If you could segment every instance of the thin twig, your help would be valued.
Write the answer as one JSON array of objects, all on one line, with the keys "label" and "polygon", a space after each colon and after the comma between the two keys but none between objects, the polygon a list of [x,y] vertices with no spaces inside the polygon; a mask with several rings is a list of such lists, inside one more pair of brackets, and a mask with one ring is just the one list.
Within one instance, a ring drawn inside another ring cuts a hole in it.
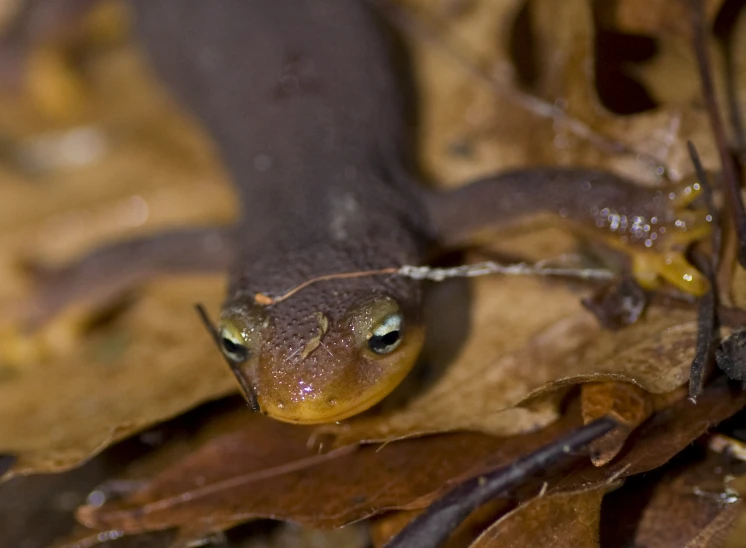
[{"label": "thin twig", "polygon": [[382,275],[396,275],[399,269],[395,267],[371,270],[329,274],[315,277],[305,281],[282,294],[276,296],[272,296],[262,293],[255,294],[254,299],[255,303],[262,306],[268,306],[276,304],[285,300],[296,293],[309,286],[316,283],[331,280],[346,279]]},{"label": "thin twig", "polygon": [[714,360],[716,344],[716,330],[717,320],[716,316],[717,296],[716,279],[710,258],[695,250],[693,255],[696,266],[707,278],[710,284],[710,290],[700,298],[698,310],[696,352],[690,368],[689,396],[694,402],[701,393],[704,385],[704,378],[708,365]]},{"label": "thin twig", "polygon": [[281,294],[272,296],[264,293],[258,293],[254,295],[254,302],[261,306],[271,306],[279,303],[311,285],[325,281],[383,275],[402,276],[417,280],[439,282],[453,278],[468,278],[496,274],[512,276],[523,276],[530,275],[571,277],[586,280],[608,280],[614,278],[614,273],[605,269],[582,269],[550,267],[546,266],[547,260],[535,264],[521,263],[505,265],[492,261],[483,262],[446,268],[406,265],[399,267],[391,267],[366,271],[360,271],[328,274],[312,278]]},{"label": "thin twig", "polygon": [[722,230],[720,214],[714,200],[714,194],[712,186],[702,164],[696,148],[692,142],[688,140],[687,144],[689,155],[695,170],[696,175],[702,189],[702,196],[705,202],[705,206],[710,217],[710,222],[712,227],[711,238],[712,253],[711,262],[713,269],[716,273],[719,267],[722,239]]},{"label": "thin twig", "polygon": [[479,277],[494,274],[513,276],[535,275],[546,276],[557,276],[572,277],[586,280],[590,279],[599,280],[609,280],[614,278],[614,273],[605,269],[583,269],[547,267],[547,260],[536,264],[520,263],[509,265],[505,265],[492,261],[487,261],[478,263],[448,268],[436,268],[425,266],[402,266],[396,274],[415,279],[439,282],[446,279],[464,277]]},{"label": "thin twig", "polygon": [[706,26],[703,6],[701,0],[688,0],[690,5],[690,14],[692,29],[692,44],[697,60],[703,97],[722,166],[723,180],[729,198],[728,202],[732,211],[738,237],[738,262],[746,268],[746,212],[741,194],[740,184],[737,178],[735,166],[731,157],[712,77],[711,63],[707,46]]},{"label": "thin twig", "polygon": [[577,429],[502,468],[491,473],[472,478],[459,485],[432,505],[385,545],[386,548],[431,548],[441,545],[449,535],[472,511],[492,499],[510,492],[522,484],[528,479],[551,466],[555,466],[567,460],[590,443],[613,429],[618,423],[609,417],[603,417]]},{"label": "thin twig", "polygon": [[738,67],[736,62],[737,58],[734,48],[738,31],[737,23],[744,8],[744,3],[726,2],[718,15],[715,30],[716,36],[720,38],[720,44],[725,63],[725,88],[727,105],[734,142],[734,147],[740,159],[741,164],[746,163],[746,133],[741,105],[738,95]]},{"label": "thin twig", "polygon": [[711,253],[709,257],[695,249],[693,257],[696,265],[708,280],[711,289],[699,300],[697,341],[695,356],[690,367],[689,396],[694,402],[701,393],[704,385],[704,378],[708,365],[714,360],[717,334],[717,321],[718,290],[716,273],[719,265],[719,259],[721,244],[721,230],[718,212],[714,202],[713,191],[702,165],[699,156],[692,142],[687,142],[688,150],[701,187],[713,228],[711,236]]}]

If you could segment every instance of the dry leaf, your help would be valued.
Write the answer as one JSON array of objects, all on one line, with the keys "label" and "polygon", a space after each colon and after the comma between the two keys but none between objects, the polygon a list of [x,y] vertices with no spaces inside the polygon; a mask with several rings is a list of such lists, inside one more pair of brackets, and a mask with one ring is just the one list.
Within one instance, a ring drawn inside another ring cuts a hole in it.
[{"label": "dry leaf", "polygon": [[[496,469],[578,425],[578,416],[570,413],[560,421],[537,433],[500,439],[478,434],[446,434],[364,447],[357,450],[352,447],[321,455],[312,453],[307,447],[308,428],[295,427],[256,417],[242,430],[214,439],[192,454],[168,467],[145,486],[122,499],[109,502],[98,508],[89,506],[80,509],[77,516],[86,526],[99,530],[119,530],[130,533],[179,527],[183,537],[203,535],[257,517],[270,517],[318,527],[334,527],[393,509],[416,509],[426,506],[461,478]],[[684,400],[658,413],[637,431],[621,456],[606,467],[596,468],[590,464],[563,477],[549,478],[548,494],[589,489],[660,466],[714,424],[734,413],[746,403],[746,393],[736,394],[722,381],[707,388],[696,405]]]},{"label": "dry leaf", "polygon": [[[531,32],[525,33],[524,40],[535,40],[534,44],[521,43],[521,47],[534,47],[539,81],[532,90],[547,103],[525,96],[517,86],[508,50],[513,23],[522,5],[514,1],[470,3],[470,9],[456,15],[439,16],[432,3],[425,0],[407,0],[406,5],[417,5],[417,14],[425,21],[432,20],[440,47],[422,38],[423,33],[413,32],[419,82],[424,98],[422,157],[425,167],[441,181],[453,186],[475,177],[513,167],[543,165],[582,165],[605,168],[650,185],[658,181],[651,158],[669,165],[669,176],[678,181],[692,171],[685,143],[688,138],[697,142],[706,167],[718,166],[704,111],[693,106],[663,105],[653,111],[618,117],[603,109],[597,97],[592,69],[594,28],[590,1],[584,0],[531,2]],[[483,79],[475,77],[474,70],[480,71]],[[565,119],[558,107],[572,117]]]},{"label": "dry leaf", "polygon": [[[625,0],[621,2],[599,4],[601,15],[605,22],[624,32],[639,34],[647,34],[655,36],[670,34],[687,37],[691,34],[691,28],[687,2],[680,0]],[[707,0],[703,2],[708,22],[712,21],[723,4],[723,0]]]},{"label": "dry leaf", "polygon": [[[704,409],[688,400],[680,401],[658,413],[635,432],[619,459],[604,467],[599,468],[581,462],[570,471],[559,471],[549,476],[536,479],[523,486],[520,497],[530,496],[529,501],[503,516],[492,528],[501,532],[509,528],[511,534],[498,537],[489,532],[485,534],[488,540],[510,545],[517,536],[516,546],[532,545],[525,537],[550,535],[561,526],[545,528],[533,527],[534,511],[547,512],[541,519],[548,524],[553,513],[562,524],[569,524],[564,494],[578,495],[583,502],[579,508],[583,515],[576,517],[582,522],[570,526],[566,536],[577,534],[583,537],[581,541],[597,543],[598,531],[590,527],[574,527],[597,522],[602,494],[618,485],[624,478],[650,471],[663,465],[677,453],[688,446],[712,425],[742,408],[746,398],[746,394],[738,392],[721,379],[705,390],[706,396],[697,403],[704,404]],[[690,527],[689,531],[702,541],[719,538],[726,534],[738,511],[700,515],[700,528]],[[655,477],[646,474],[630,480],[648,486],[655,485]],[[639,517],[634,511],[642,504],[636,501],[626,505],[635,521]],[[722,479],[729,477],[727,470],[709,467]],[[715,490],[716,497],[723,495],[722,482]],[[563,542],[564,536],[558,535],[552,545]],[[595,493],[587,498],[582,497],[583,492]],[[632,495],[640,492],[640,488],[632,488]],[[732,491],[728,496],[733,503],[734,499]],[[610,534],[613,540],[619,535]],[[538,545],[547,544],[542,540]]]},{"label": "dry leaf", "polygon": [[[355,449],[350,447],[320,455],[308,449],[309,429],[255,417],[245,429],[219,437],[156,476],[146,487],[119,501],[112,501],[99,508],[82,507],[78,518],[87,526],[98,529],[117,529],[130,533],[174,527],[205,533],[257,517],[272,517],[318,527],[338,526],[370,516],[387,509],[424,507],[458,477],[483,464],[486,459],[504,464],[572,427],[576,419],[567,419],[538,433],[502,439],[476,434],[448,434]],[[422,468],[432,455],[438,455],[438,466]]]},{"label": "dry leaf", "polygon": [[[12,360],[15,342],[4,337],[0,355],[0,448],[19,457],[9,475],[62,470],[78,464],[116,440],[235,389],[235,383],[192,309],[199,300],[215,310],[223,294],[221,278],[162,280],[147,287],[133,306],[99,329],[84,335],[83,345],[71,340],[63,321],[49,327],[53,343],[46,356],[23,364]],[[58,172],[37,180],[25,178],[5,168],[0,174],[0,304],[5,312],[29,286],[17,268],[18,261],[32,258],[53,263],[63,261],[100,242],[136,232],[141,233],[180,223],[210,223],[230,218],[232,211],[230,195],[214,162],[204,150],[204,140],[186,125],[146,82],[131,52],[116,50],[91,69],[99,91],[97,109],[123,109],[103,117],[105,124],[90,129],[109,136],[113,145],[105,157],[84,168]],[[195,150],[191,161],[184,163],[181,152]],[[31,357],[43,355],[39,349],[32,349]],[[161,153],[153,154],[151,146],[159,147]],[[13,105],[3,104],[1,110],[11,109]],[[157,130],[146,129],[151,122]],[[167,144],[178,136],[182,140]]]},{"label": "dry leaf", "polygon": [[[585,360],[573,358],[573,352],[598,333],[594,321],[578,304],[581,295],[561,285],[537,280],[495,279],[474,283],[469,337],[463,344],[454,363],[435,364],[448,369],[439,382],[382,420],[377,417],[347,426],[340,436],[340,443],[458,429],[475,429],[500,435],[531,430],[553,421],[558,414],[552,402],[524,409],[514,407],[537,389],[560,380],[558,387],[588,379],[613,378],[637,383],[649,390],[663,393],[686,381],[686,361],[694,321],[683,312],[674,321],[645,320],[630,337],[637,341],[641,331],[649,345],[638,359],[598,360],[598,354],[608,357],[629,343],[623,336],[618,347],[604,333],[594,345],[610,345]],[[129,131],[117,140],[106,162],[86,168],[85,178],[74,172],[49,181],[43,193],[18,180],[8,189],[6,224],[13,229],[9,234],[7,268],[22,250],[58,262],[104,238],[122,234],[121,223],[109,224],[121,208],[125,223],[138,223],[138,204],[146,203],[151,228],[227,215],[229,197],[223,188],[214,199],[208,182],[221,176],[209,161],[179,168],[175,166],[186,150],[199,149],[199,139],[183,129],[183,123],[171,116],[159,121],[160,132],[147,147],[131,140],[132,117],[143,123],[159,105],[143,78],[126,78],[138,72],[127,53],[114,52],[91,71],[99,88],[96,110],[114,133],[123,125]],[[513,162],[522,156],[526,163],[540,160],[537,144],[560,155],[546,158],[547,163],[573,161],[590,154],[590,144],[577,142],[556,152],[553,123],[528,112],[518,112],[511,128],[499,113],[516,109],[498,105],[500,99],[457,66],[444,66],[437,50],[430,47],[416,52],[424,82],[425,134],[439,141],[425,146],[425,156],[444,181],[508,166],[493,153],[497,144],[528,147],[521,155],[507,154]],[[543,94],[579,97],[571,113],[582,112],[588,102],[596,114],[598,110],[588,78],[572,79],[592,54],[588,40],[592,25],[585,2],[576,1],[560,14],[585,29],[579,38],[547,31],[542,34],[546,51],[566,46],[574,54],[551,69],[555,75],[564,75],[564,66],[573,68],[566,77],[546,78]],[[486,38],[492,31],[507,35],[518,3],[481,3],[474,11],[454,20],[449,33],[459,34],[460,27],[470,25],[469,39],[486,55],[505,55]],[[502,126],[478,134],[481,153],[468,159],[442,155],[444,144],[467,119],[464,108],[479,113],[478,100],[493,115],[476,117],[489,124],[499,115]],[[574,240],[561,232],[552,230],[515,238],[502,244],[502,249],[545,258],[559,249],[573,250]],[[107,433],[55,466],[68,466],[118,436]],[[180,186],[196,179],[194,194],[175,192],[158,201],[160,185],[175,178]],[[61,194],[85,204],[83,212],[55,213],[54,206]],[[206,339],[195,335],[183,351],[190,356],[197,345],[206,358],[214,353]],[[435,118],[446,114],[437,104],[451,104],[451,130],[440,126]],[[198,402],[186,399],[152,418],[158,420]],[[191,291],[181,304],[174,302],[174,313],[183,316],[195,299]],[[669,360],[654,368],[648,360],[653,349]],[[224,374],[214,355],[203,374]],[[120,181],[140,181],[143,187],[122,193]],[[656,150],[669,146],[670,133],[653,133],[659,141]],[[550,5],[538,8],[542,20],[552,20],[555,9]],[[204,399],[226,391],[232,386],[227,381],[218,389],[200,396]],[[57,421],[63,421],[51,402],[47,397],[44,404]],[[149,385],[171,386],[170,377],[157,377]],[[166,161],[153,158],[150,147],[166,152]],[[544,128],[542,133],[534,132],[525,122],[532,119]],[[650,123],[641,121],[641,131],[650,139]],[[149,423],[142,419],[122,432],[129,432]],[[46,460],[55,460],[55,445],[48,446]],[[453,100],[454,88],[463,89],[464,100]],[[56,388],[73,398],[74,390],[63,385]],[[132,331],[139,340],[146,344],[148,334]],[[16,288],[24,283],[16,279],[4,287]],[[129,398],[110,394],[124,406]],[[213,202],[212,212],[202,210],[209,199]],[[40,404],[28,398],[26,406],[39,408]],[[114,429],[122,419],[112,419],[109,428]],[[107,104],[122,107],[115,114]],[[26,450],[6,443],[8,450]],[[210,382],[193,381],[198,385],[210,387]],[[673,347],[667,353],[660,340]],[[63,379],[75,378],[67,369]],[[89,392],[102,392],[87,384]]]},{"label": "dry leaf", "polygon": [[735,520],[743,511],[743,505],[739,497],[727,488],[727,484],[734,476],[744,473],[744,466],[712,453],[703,458],[691,451],[688,460],[679,459],[660,471],[638,478],[633,478],[620,489],[610,495],[604,504],[604,512],[609,514],[605,519],[604,538],[622,544],[629,542],[636,546],[651,548],[685,547],[690,548],[716,548],[722,546]]},{"label": "dry leaf", "polygon": [[[471,334],[456,351],[449,349],[442,354],[455,357],[446,372],[408,401],[378,415],[363,416],[331,429],[342,444],[363,440],[384,440],[428,432],[465,428],[503,435],[541,426],[557,416],[552,404],[516,409],[521,400],[579,381],[611,379],[630,382],[656,394],[669,391],[686,382],[696,330],[694,317],[685,312],[653,311],[637,326],[592,342],[597,326],[576,304],[581,296],[557,285],[535,280],[483,279],[472,284],[471,309],[467,315]],[[424,110],[424,165],[446,185],[516,165],[575,164],[599,166],[651,182],[652,168],[637,157],[603,151],[595,140],[585,140],[572,133],[572,124],[553,123],[534,112],[515,107],[522,97],[505,67],[509,62],[506,49],[512,22],[520,6],[514,2],[472,3],[467,9],[445,16],[430,4],[411,1],[405,4],[438,31],[438,36],[461,60],[461,64],[422,37],[425,32],[412,31],[424,101],[448,105]],[[604,110],[597,99],[592,75],[587,69],[593,59],[593,25],[588,1],[557,2],[533,2],[531,10],[541,81],[536,84],[538,94],[567,104],[567,113],[599,133],[668,164],[670,176],[680,178],[692,170],[685,146],[687,138],[695,139],[707,164],[714,165],[715,159],[704,113],[695,106],[665,105],[648,113],[619,117]],[[574,251],[572,238],[553,230],[501,239],[493,246],[498,252],[540,258]],[[468,68],[495,67],[494,73],[484,70],[495,86],[483,85]],[[433,369],[440,373],[439,352],[432,352]],[[496,42],[499,48],[484,46]]]},{"label": "dry leaf", "polygon": [[[398,407],[357,417],[340,424],[319,427],[319,431],[335,434],[339,445],[361,441],[386,440],[432,432],[467,428],[497,435],[508,435],[548,424],[556,415],[556,402],[551,395],[575,383],[610,380],[632,383],[651,393],[668,393],[687,381],[696,339],[695,313],[681,310],[651,309],[642,321],[616,332],[601,331],[594,318],[582,308],[575,294],[555,284],[551,301],[542,290],[544,282],[526,279],[508,281],[496,278],[480,280],[474,285],[471,333],[453,360],[449,359],[451,353],[445,350],[433,353],[433,361],[442,355],[448,358],[448,368],[434,365],[434,370],[446,369],[435,383],[422,389]],[[509,306],[515,299],[521,299],[521,306]],[[442,344],[445,338],[436,336]]]},{"label": "dry leaf", "polygon": [[[705,163],[714,165],[703,113],[695,108],[664,105],[650,113],[618,117],[600,107],[591,72],[594,27],[589,0],[536,1],[532,23],[539,40],[537,56],[542,75],[534,91],[549,105],[564,104],[569,115],[587,129],[585,138],[568,119],[554,120],[511,81],[507,42],[522,2],[480,2],[445,21],[430,1],[411,0],[425,19],[439,20],[440,39],[457,46],[464,59],[503,79],[503,92],[497,93],[429,43],[415,46],[416,67],[422,83],[424,167],[444,186],[512,166],[574,164],[606,168],[652,182],[655,171],[635,154],[613,155],[598,142],[615,142],[668,163],[673,179],[691,171],[683,142],[696,137]],[[651,392],[665,393],[686,382],[696,332],[692,312],[653,310],[643,322],[617,334],[602,333],[578,303],[583,294],[562,284],[532,279],[484,279],[472,285],[471,307],[455,351],[438,356],[446,372],[404,404],[382,416],[361,418],[338,432],[340,444],[464,428],[504,434],[532,430],[557,418],[556,401],[539,398],[581,381],[615,380],[634,383]],[[109,152],[104,160],[64,171],[57,165],[41,186],[5,169],[0,190],[0,298],[11,299],[27,284],[14,270],[14,263],[29,252],[45,260],[61,261],[105,239],[168,225],[228,219],[232,213],[230,192],[213,182],[222,178],[197,135],[154,98],[151,86],[140,78],[130,55],[117,49],[90,67],[96,96],[91,116],[103,121],[94,128]],[[6,431],[0,446],[19,455],[16,472],[60,469],[77,463],[116,439],[234,388],[232,382],[190,310],[197,298],[217,304],[219,284],[195,285],[168,282],[151,286],[137,303],[105,332],[83,340],[92,349],[109,334],[124,334],[129,346],[108,365],[84,348],[33,366],[12,367],[0,389],[9,392],[0,409]],[[576,249],[576,240],[568,233],[552,229],[499,241],[496,250],[541,258]],[[2,109],[2,121],[18,139],[34,137],[39,122],[24,120],[25,111],[7,103]],[[374,512],[339,496],[336,523]],[[370,466],[394,466],[368,449],[363,450]],[[205,525],[192,518],[207,515],[201,506],[177,524]],[[309,521],[318,509],[318,499],[305,509]],[[412,487],[407,505],[423,494]],[[69,215],[55,206],[64,196]],[[264,510],[248,509],[240,517],[261,514]],[[173,522],[149,515],[160,527]],[[408,441],[418,448],[434,441]],[[529,397],[532,406],[515,407]],[[533,105],[533,109],[516,108],[516,104]],[[331,476],[337,463],[326,465]],[[140,221],[146,210],[149,225]],[[381,507],[395,502],[376,500]],[[679,439],[664,448],[670,452]]]},{"label": "dry leaf", "polygon": [[655,414],[635,431],[618,457],[604,467],[598,468],[591,466],[575,471],[549,487],[550,493],[557,490],[568,491],[580,489],[651,470],[663,465],[681,450],[715,425],[739,411],[746,403],[746,392],[738,390],[724,378],[720,378],[704,390],[696,403],[686,398],[663,409]]},{"label": "dry leaf", "polygon": [[200,295],[204,301],[218,306],[220,285],[213,280],[181,280],[153,284],[134,308],[119,317],[114,324],[87,338],[87,344],[56,360],[15,369],[6,366],[0,388],[0,447],[18,457],[8,475],[67,469],[81,462],[110,444],[150,425],[178,414],[202,402],[232,392],[235,388],[233,378],[211,345],[202,325],[186,304],[188,296]]},{"label": "dry leaf", "polygon": [[527,502],[498,521],[490,527],[472,544],[470,548],[522,548],[528,546],[545,546],[575,548],[593,548],[599,546],[599,529],[601,500],[605,493],[606,486],[574,492],[565,492],[545,497],[539,496]]},{"label": "dry leaf", "polygon": [[[687,459],[681,458],[655,472],[631,478],[619,488],[612,483],[602,483],[576,491],[561,491],[535,497],[504,516],[487,529],[471,547],[504,546],[644,546],[648,548],[688,547],[713,548],[721,546],[742,509],[742,502],[725,484],[744,471],[744,466],[711,453],[704,461],[689,450]],[[601,521],[603,525],[601,539],[599,535]]]},{"label": "dry leaf", "polygon": [[[81,466],[66,472],[15,477],[0,486],[0,546],[48,547],[62,536],[70,540],[68,535],[75,523],[72,510],[85,503],[88,496],[93,500],[123,492],[162,469],[164,465],[189,453],[209,439],[241,427],[251,415],[240,396],[209,403],[110,447]],[[142,546],[162,546],[169,542],[161,535],[161,541],[143,542]],[[91,534],[87,530],[83,538]],[[113,545],[119,548],[121,542]]]},{"label": "dry leaf", "polygon": [[616,456],[623,446],[629,435],[653,413],[653,404],[652,399],[648,392],[631,384],[614,382],[588,383],[581,386],[581,405],[583,420],[585,424],[607,415],[612,417],[617,421],[618,425],[613,431],[592,442],[589,447],[591,452],[591,459],[595,466],[603,466]]}]

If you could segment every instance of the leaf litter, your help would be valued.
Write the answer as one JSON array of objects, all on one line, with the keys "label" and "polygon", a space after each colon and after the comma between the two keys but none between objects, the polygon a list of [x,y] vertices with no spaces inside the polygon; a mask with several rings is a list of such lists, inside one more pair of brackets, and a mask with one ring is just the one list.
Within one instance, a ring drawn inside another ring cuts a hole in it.
[{"label": "leaf litter", "polygon": [[[648,184],[661,184],[660,167],[675,181],[692,172],[685,141],[694,140],[708,169],[717,168],[717,157],[702,108],[687,101],[663,101],[651,111],[619,117],[605,108],[596,92],[593,71],[586,70],[594,58],[594,14],[588,1],[532,1],[529,16],[537,46],[537,79],[527,83],[517,74],[508,47],[524,2],[445,2],[438,6],[422,0],[402,0],[397,4],[422,25],[409,30],[423,107],[421,158],[434,184],[450,186],[493,171],[531,165],[584,165],[609,169]],[[640,322],[613,334],[602,330],[580,303],[590,288],[548,280],[487,278],[437,288],[436,301],[452,301],[435,342],[428,355],[431,369],[414,380],[413,397],[400,393],[373,413],[314,433],[298,428],[298,448],[331,432],[339,446],[463,429],[504,436],[534,431],[560,418],[562,396],[576,383],[610,381],[666,397],[686,382],[696,339],[696,312],[687,309],[651,308]],[[56,471],[74,466],[113,442],[210,399],[236,390],[190,309],[197,299],[216,309],[222,285],[218,279],[169,281],[150,283],[124,311],[100,329],[82,331],[65,317],[49,327],[48,348],[5,346],[15,351],[4,357],[2,383],[10,397],[0,399],[5,435],[0,429],[0,449],[18,457],[11,474]],[[57,265],[99,242],[172,225],[226,221],[233,215],[233,201],[220,171],[198,131],[167,107],[127,47],[118,47],[92,60],[90,121],[107,143],[104,155],[88,165],[31,176],[13,167],[2,167],[3,228],[0,240],[0,298],[5,310],[30,284],[16,265],[29,259]],[[554,224],[528,233],[510,232],[491,243],[490,251],[535,260],[578,252],[577,238]],[[621,27],[661,33],[660,44],[674,43],[683,29],[663,29],[667,4],[660,1],[647,22],[629,21],[635,1],[625,0],[611,19]],[[33,140],[43,123],[20,111],[2,115],[18,142]],[[384,466],[388,464],[369,456],[373,449],[342,449],[332,456]],[[406,504],[380,503],[380,509],[424,505],[437,495],[420,485],[421,493]],[[643,74],[664,81],[668,70],[682,70],[672,61]],[[481,462],[476,457],[450,477],[431,479],[439,488]],[[222,529],[236,522],[232,514],[194,529]],[[384,445],[380,452],[407,444],[436,443],[429,437]],[[719,417],[685,430],[694,439]],[[361,504],[349,506],[359,519],[376,512]],[[672,441],[667,453],[650,467],[661,465],[682,447]],[[311,503],[337,496],[317,488]],[[243,510],[238,521],[269,512]],[[145,222],[136,222],[143,201],[149,211]],[[625,450],[624,437],[609,454]],[[445,434],[490,439],[484,434]],[[455,331],[447,318],[463,321]],[[620,469],[606,466],[606,479]],[[428,462],[425,450],[413,462]],[[411,473],[397,476],[405,487]],[[710,2],[707,8],[714,14],[719,3]],[[337,513],[351,519],[342,504]],[[64,210],[55,204],[65,195]],[[528,450],[524,445],[512,458]]]},{"label": "leaf litter", "polygon": [[[502,438],[473,433],[444,434],[378,445],[345,448],[320,455],[307,445],[308,429],[290,426],[254,416],[242,429],[210,439],[200,448],[167,465],[144,486],[121,499],[79,509],[77,519],[91,528],[132,533],[178,527],[184,537],[204,535],[214,529],[261,517],[271,517],[315,527],[337,527],[391,509],[422,509],[463,479],[496,470],[578,426],[581,420],[577,406],[552,425],[534,433]],[[696,405],[684,399],[658,413],[634,433],[634,442],[612,465],[597,468],[587,461],[578,463],[572,473],[548,477],[549,493],[582,490],[659,467],[707,430],[745,405],[746,397],[721,381],[706,389]],[[437,466],[422,467],[430,455],[437,455]]]}]

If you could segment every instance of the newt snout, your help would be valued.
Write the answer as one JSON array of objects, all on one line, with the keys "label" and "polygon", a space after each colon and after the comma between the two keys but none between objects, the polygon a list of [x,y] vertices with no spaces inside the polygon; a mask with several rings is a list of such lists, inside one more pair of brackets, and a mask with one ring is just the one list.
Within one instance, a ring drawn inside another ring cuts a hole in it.
[{"label": "newt snout", "polygon": [[248,400],[255,400],[261,412],[277,420],[300,424],[308,424],[338,421],[362,412],[379,402],[398,385],[414,365],[424,340],[424,330],[415,314],[408,314],[392,297],[367,293],[353,302],[342,314],[331,315],[328,311],[302,312],[297,303],[292,301],[264,308],[254,304],[240,303],[226,305],[219,326],[221,350],[232,365]]}]

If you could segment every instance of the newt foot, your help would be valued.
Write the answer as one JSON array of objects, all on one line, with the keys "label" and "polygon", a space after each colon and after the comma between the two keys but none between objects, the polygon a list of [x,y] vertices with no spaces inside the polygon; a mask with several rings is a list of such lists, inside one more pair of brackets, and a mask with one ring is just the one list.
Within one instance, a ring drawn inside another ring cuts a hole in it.
[{"label": "newt foot", "polygon": [[703,190],[699,182],[683,182],[666,190],[666,194],[656,199],[664,199],[660,214],[648,217],[632,217],[631,226],[624,238],[620,240],[623,244],[636,244],[617,246],[631,257],[633,274],[640,285],[650,290],[659,288],[664,281],[683,292],[698,298],[709,290],[709,283],[696,267],[687,260],[685,253],[692,244],[709,236],[712,230],[712,215],[696,201],[701,197]]},{"label": "newt foot", "polygon": [[632,263],[632,271],[638,283],[644,288],[649,290],[658,289],[663,280],[685,293],[697,297],[701,296],[709,290],[709,282],[685,257],[683,253],[674,251],[664,253],[648,252],[635,250],[631,253]]}]

